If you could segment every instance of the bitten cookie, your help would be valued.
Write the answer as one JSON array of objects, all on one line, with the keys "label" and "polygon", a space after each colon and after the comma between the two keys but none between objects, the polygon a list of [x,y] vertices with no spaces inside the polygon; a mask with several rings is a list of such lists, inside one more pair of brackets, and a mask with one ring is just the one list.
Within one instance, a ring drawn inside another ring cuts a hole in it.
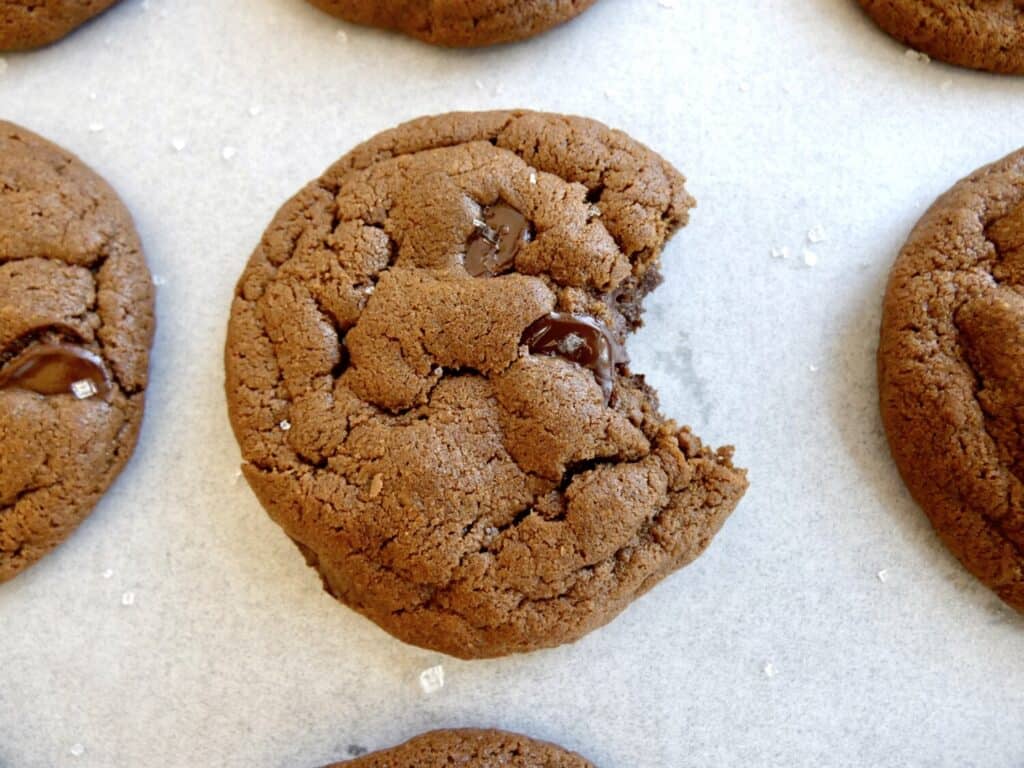
[{"label": "bitten cookie", "polygon": [[0,583],[11,578],[64,541],[91,510],[131,456],[142,417],[149,351],[154,326],[152,284],[131,219],[112,189],[74,156],[16,125],[0,122],[0,446]]},{"label": "bitten cookie", "polygon": [[571,19],[589,8],[596,0],[439,0],[411,2],[407,0],[309,0],[312,4],[325,11],[350,22],[396,30],[429,43],[453,47],[478,47],[525,39]]},{"label": "bitten cookie", "polygon": [[57,41],[90,19],[115,4],[119,0],[0,0],[0,51],[19,50],[40,47]]},{"label": "bitten cookie", "polygon": [[409,765],[418,768],[449,768],[454,765],[468,768],[593,768],[592,764],[579,755],[548,743],[535,741],[519,735],[499,731],[462,729],[431,732],[418,737],[400,746],[329,766],[325,768],[404,768]]},{"label": "bitten cookie", "polygon": [[642,297],[659,282],[658,264],[663,244],[686,220],[692,203],[681,175],[659,156],[623,134],[587,119],[526,112],[454,113],[412,121],[353,150],[284,206],[268,229],[238,283],[226,347],[227,392],[233,426],[243,451],[245,475],[264,506],[319,570],[330,593],[407,642],[463,657],[491,657],[573,641],[606,622],[665,576],[700,555],[745,491],[745,473],[731,466],[731,449],[708,450],[693,434],[659,415],[655,393],[627,369],[622,342],[640,323]]},{"label": "bitten cookie", "polygon": [[1024,149],[971,175],[939,199],[918,223],[894,265],[885,299],[879,355],[881,410],[893,455],[910,491],[932,521],[943,540],[968,569],[1017,610],[1024,610]]},{"label": "bitten cookie", "polygon": [[858,0],[867,12],[884,30],[903,43],[934,58],[960,66],[1002,73],[1024,73],[1024,0],[975,0],[969,3],[962,0]]}]

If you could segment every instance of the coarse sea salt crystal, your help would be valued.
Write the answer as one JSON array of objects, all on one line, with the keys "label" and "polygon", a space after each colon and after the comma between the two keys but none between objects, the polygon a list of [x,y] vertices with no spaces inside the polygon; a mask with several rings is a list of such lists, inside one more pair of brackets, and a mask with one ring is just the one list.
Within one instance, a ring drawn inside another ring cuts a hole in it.
[{"label": "coarse sea salt crystal", "polygon": [[802,257],[805,265],[809,267],[813,267],[817,265],[819,260],[818,255],[811,250],[805,249],[802,254]]},{"label": "coarse sea salt crystal", "polygon": [[97,394],[98,390],[94,382],[88,379],[83,379],[72,383],[71,388],[72,392],[77,399],[82,400],[90,398]]},{"label": "coarse sea salt crystal", "polygon": [[445,684],[445,674],[443,666],[439,665],[423,670],[419,676],[419,684],[423,692],[429,696],[442,690]]}]

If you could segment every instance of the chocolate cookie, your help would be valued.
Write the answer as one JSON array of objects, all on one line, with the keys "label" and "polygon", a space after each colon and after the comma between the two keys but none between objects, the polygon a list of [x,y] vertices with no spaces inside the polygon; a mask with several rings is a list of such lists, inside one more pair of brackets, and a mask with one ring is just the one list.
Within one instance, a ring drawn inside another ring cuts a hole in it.
[{"label": "chocolate cookie", "polygon": [[883,29],[903,43],[936,58],[959,66],[1005,73],[1024,73],[1024,0],[866,0],[858,0],[867,12]]},{"label": "chocolate cookie", "polygon": [[919,222],[893,267],[885,300],[879,356],[881,409],[892,452],[903,478],[949,548],[979,578],[1016,609],[1024,611],[1024,149],[969,176],[938,200]]},{"label": "chocolate cookie", "polygon": [[589,8],[596,0],[439,0],[410,2],[406,0],[309,0],[312,4],[325,11],[350,22],[396,30],[429,43],[453,47],[478,47],[525,39],[571,19]]},{"label": "chocolate cookie", "polygon": [[692,203],[681,175],[659,156],[623,134],[586,119],[526,112],[455,113],[413,121],[354,149],[284,206],[266,232],[236,287],[226,353],[228,402],[248,481],[272,517],[297,542],[332,594],[407,642],[463,657],[493,657],[572,641],[613,618],[635,598],[701,553],[746,490],[745,473],[732,467],[731,450],[709,451],[695,436],[659,415],[655,393],[627,369],[622,342],[640,324],[641,298],[659,282],[658,261],[664,242],[685,222]]},{"label": "chocolate cookie", "polygon": [[154,326],[152,285],[130,215],[107,184],[71,154],[10,123],[0,122],[0,446],[0,583],[11,578],[62,542],[84,519],[125,464],[133,450],[142,416],[149,350]]},{"label": "chocolate cookie", "polygon": [[400,746],[329,766],[325,768],[404,768],[409,765],[418,768],[448,768],[453,765],[468,768],[593,768],[592,764],[577,754],[568,752],[552,744],[535,741],[519,735],[499,731],[462,729],[431,732],[420,736]]},{"label": "chocolate cookie", "polygon": [[93,17],[115,4],[118,0],[0,0],[0,51],[20,50],[44,46],[60,39]]}]

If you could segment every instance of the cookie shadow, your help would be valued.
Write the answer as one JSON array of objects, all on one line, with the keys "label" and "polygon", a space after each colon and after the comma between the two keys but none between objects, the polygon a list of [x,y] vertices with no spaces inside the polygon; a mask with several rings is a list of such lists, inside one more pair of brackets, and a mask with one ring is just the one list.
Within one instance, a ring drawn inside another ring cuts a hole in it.
[{"label": "cookie shadow", "polygon": [[879,523],[887,530],[894,547],[913,547],[916,551],[915,560],[934,572],[933,576],[947,584],[962,600],[984,608],[991,624],[1016,624],[1024,631],[1024,616],[1013,610],[964,568],[942,543],[927,517],[910,495],[891,456],[879,408],[876,363],[884,292],[892,259],[902,244],[902,238],[893,241],[871,264],[862,265],[860,269],[872,275],[861,283],[869,287],[839,323],[833,351],[836,373],[828,397],[830,416],[846,452],[855,464],[859,488],[869,491],[875,504],[868,509],[880,511]]}]

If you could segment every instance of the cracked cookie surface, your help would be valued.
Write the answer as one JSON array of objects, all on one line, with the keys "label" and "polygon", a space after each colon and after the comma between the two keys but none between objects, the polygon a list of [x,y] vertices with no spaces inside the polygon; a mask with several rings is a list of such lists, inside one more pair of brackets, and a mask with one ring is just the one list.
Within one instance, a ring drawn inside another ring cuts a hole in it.
[{"label": "cracked cookie surface", "polygon": [[1009,74],[1024,74],[1024,0],[858,0],[867,13],[887,32],[901,42],[936,59],[965,67]]},{"label": "cracked cookie surface", "polygon": [[591,6],[597,0],[309,0],[312,4],[329,13],[351,22],[398,31],[429,43],[452,47],[476,47],[515,41],[533,36],[575,17]]},{"label": "cracked cookie surface", "polygon": [[445,768],[455,765],[471,768],[594,768],[592,764],[580,756],[549,743],[536,741],[520,735],[494,730],[457,729],[436,731],[419,736],[399,746],[326,767],[331,768]]},{"label": "cracked cookie surface", "polygon": [[881,409],[893,456],[913,496],[929,516],[943,540],[965,566],[1009,604],[1024,612],[1024,149],[969,176],[940,198],[918,223],[894,265],[885,298],[879,359]]},{"label": "cracked cookie surface", "polygon": [[453,113],[412,121],[354,149],[282,207],[240,277],[233,304],[226,353],[228,402],[248,481],[268,511],[320,572],[328,591],[404,641],[465,658],[496,656],[570,642],[612,619],[635,598],[702,552],[746,490],[745,473],[731,466],[731,449],[709,450],[691,433],[659,415],[654,392],[626,368],[620,344],[640,323],[640,300],[659,281],[658,262],[665,241],[686,222],[691,203],[681,175],[659,156],[622,133],[586,119],[526,112]]},{"label": "cracked cookie surface", "polygon": [[115,4],[119,0],[0,0],[0,51],[37,48],[57,41],[87,21]]},{"label": "cracked cookie surface", "polygon": [[153,324],[153,289],[131,218],[111,188],[74,156],[18,126],[0,121],[0,446],[0,582],[11,578],[62,542],[91,510],[124,465],[133,450],[141,420]]}]

